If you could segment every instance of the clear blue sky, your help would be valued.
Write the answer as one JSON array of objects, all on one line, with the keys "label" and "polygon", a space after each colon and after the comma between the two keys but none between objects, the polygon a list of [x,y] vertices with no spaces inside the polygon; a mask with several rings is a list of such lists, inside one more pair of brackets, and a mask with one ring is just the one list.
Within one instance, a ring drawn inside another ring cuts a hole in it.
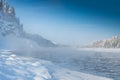
[{"label": "clear blue sky", "polygon": [[120,1],[118,0],[9,0],[10,5],[14,6],[16,10],[16,16],[20,18],[21,23],[23,23],[24,27],[24,28],[27,32],[40,34],[41,35],[46,38],[52,41],[60,44],[75,45],[81,45],[86,44],[93,41],[101,39],[109,38],[115,35],[119,35],[120,33]]}]

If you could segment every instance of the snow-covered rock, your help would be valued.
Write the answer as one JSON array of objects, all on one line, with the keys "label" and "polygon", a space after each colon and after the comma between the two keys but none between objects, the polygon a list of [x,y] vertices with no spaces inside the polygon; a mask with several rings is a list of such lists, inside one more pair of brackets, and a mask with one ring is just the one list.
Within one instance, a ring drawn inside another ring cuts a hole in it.
[{"label": "snow-covered rock", "polygon": [[120,48],[120,36],[115,36],[110,39],[104,40],[100,40],[92,43],[92,44],[86,46],[84,47],[93,48]]},{"label": "snow-covered rock", "polygon": [[45,39],[42,37],[40,35],[27,33],[28,32],[24,31],[23,26],[23,24],[21,24],[19,18],[17,17],[16,16],[14,7],[8,5],[8,4],[7,0],[4,1],[4,2],[1,0],[0,3],[0,35],[5,36],[13,35],[14,36],[21,38],[27,39],[32,41],[38,44],[39,46],[44,47],[52,47],[57,46],[49,40]]}]

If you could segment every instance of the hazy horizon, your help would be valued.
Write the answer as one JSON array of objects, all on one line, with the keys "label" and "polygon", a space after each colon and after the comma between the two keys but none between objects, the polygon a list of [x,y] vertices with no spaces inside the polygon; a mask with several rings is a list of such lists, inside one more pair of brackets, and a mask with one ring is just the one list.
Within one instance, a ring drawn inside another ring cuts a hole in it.
[{"label": "hazy horizon", "polygon": [[33,0],[9,0],[10,5],[14,6],[15,8],[17,17],[19,17],[21,22],[24,26],[24,28],[27,32],[40,34],[42,36],[50,40],[59,44],[72,45],[80,45],[87,44],[96,40],[98,40],[110,38],[113,36],[118,35],[120,34],[119,29],[120,31],[120,9],[119,11],[120,6],[120,4],[119,6],[120,1],[116,0],[111,0],[107,1],[101,0],[94,1],[96,0],[84,0],[86,1],[78,0]]},{"label": "hazy horizon", "polygon": [[0,80],[120,80],[120,22],[120,1],[116,0],[108,0],[110,1],[102,0],[0,0]]}]

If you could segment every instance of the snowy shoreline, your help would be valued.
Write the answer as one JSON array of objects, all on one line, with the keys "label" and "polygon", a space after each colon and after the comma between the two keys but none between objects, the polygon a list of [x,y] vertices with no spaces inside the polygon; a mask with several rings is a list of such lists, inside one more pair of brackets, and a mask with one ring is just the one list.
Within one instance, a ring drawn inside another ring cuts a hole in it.
[{"label": "snowy shoreline", "polygon": [[0,80],[113,80],[113,79],[102,77],[94,75],[84,73],[70,70],[63,67],[58,67],[60,66],[55,65],[49,61],[41,60],[42,59],[37,59],[25,57],[21,57],[14,54],[13,53],[6,50],[5,52],[0,52],[1,53],[0,56]]},{"label": "snowy shoreline", "polygon": [[89,51],[102,52],[107,52],[116,53],[120,53],[120,48],[77,48],[77,50],[84,51]]}]

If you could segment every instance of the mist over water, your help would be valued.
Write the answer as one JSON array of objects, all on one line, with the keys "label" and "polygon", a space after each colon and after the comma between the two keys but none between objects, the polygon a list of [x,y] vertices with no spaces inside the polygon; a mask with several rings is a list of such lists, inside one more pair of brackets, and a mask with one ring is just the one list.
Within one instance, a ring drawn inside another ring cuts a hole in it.
[{"label": "mist over water", "polygon": [[[30,70],[34,69],[36,70],[34,71],[37,75],[37,80],[39,80],[38,76],[39,77],[41,78],[40,72],[43,73],[41,77],[45,76],[44,71],[50,74],[52,77],[50,80],[60,80],[53,77],[54,69],[55,70],[63,68],[71,70],[71,71],[82,72],[86,74],[91,74],[97,76],[103,77],[110,78],[114,80],[120,80],[120,51],[119,47],[120,37],[116,36],[111,39],[106,40],[107,37],[110,37],[114,35],[118,35],[119,33],[119,24],[114,24],[114,22],[119,22],[119,17],[116,19],[111,20],[112,24],[108,24],[110,23],[109,19],[115,17],[113,18],[117,18],[112,14],[111,13],[112,17],[98,14],[97,11],[90,12],[92,11],[88,7],[92,8],[94,6],[87,5],[86,2],[78,1],[71,0],[66,2],[60,1],[57,2],[53,0],[49,3],[48,4],[48,0],[44,2],[36,0],[34,1],[30,0],[22,1],[24,2],[17,0],[12,0],[16,2],[12,2],[11,0],[11,4],[15,4],[15,6],[18,10],[17,9],[17,14],[18,14],[25,24],[24,29],[19,18],[16,16],[14,8],[8,5],[7,0],[2,4],[1,2],[0,8],[1,6],[0,14],[1,12],[0,18],[0,80],[1,78],[1,72],[3,78],[5,74],[7,68],[5,67],[9,67],[8,65],[16,67],[20,68],[18,67],[20,66],[13,63],[17,63],[17,59],[20,63],[21,67],[26,70],[26,65],[29,69]],[[105,40],[101,40],[96,42],[90,47],[87,49],[79,47],[82,42],[88,42],[96,40],[102,39],[105,38]],[[48,63],[41,64],[39,64],[44,62],[45,61],[54,64],[55,68],[52,64],[52,69],[47,67],[51,67]],[[84,6],[79,6],[79,4],[81,5],[81,3],[85,3],[87,9],[83,8],[79,8]],[[103,3],[101,3],[92,10],[97,9],[99,9],[97,8],[104,9],[99,6]],[[106,5],[107,1],[102,5],[106,7],[103,11],[108,9]],[[71,74],[72,73],[66,72],[62,75],[66,74],[70,76]],[[74,45],[74,46],[78,45],[78,47],[71,47],[68,45]],[[41,34],[47,38],[48,39],[46,39],[38,34]],[[69,44],[67,45],[59,45],[59,42],[63,44]],[[73,76],[78,76],[78,73],[77,75],[72,72]],[[97,48],[101,48],[100,47],[104,48],[97,51]],[[115,48],[119,48],[117,53]],[[36,64],[32,64],[35,60]],[[109,9],[106,13],[107,14],[109,13]],[[112,7],[116,10],[118,8]],[[53,43],[52,40],[56,42],[57,43]],[[19,70],[17,72],[21,74],[22,75]],[[67,79],[65,78],[69,76],[64,76],[66,77],[62,79]],[[109,49],[105,50],[105,48],[109,48]],[[43,69],[43,72],[41,72],[41,69]],[[36,34],[32,34],[33,31],[33,33],[38,33]],[[1,65],[1,63],[4,64],[6,65]],[[33,66],[29,66],[31,63],[32,65]],[[14,76],[15,78],[14,79],[16,80],[16,76]],[[45,78],[45,80],[49,80],[48,79]],[[98,2],[96,1],[98,5],[99,1]],[[103,2],[105,1],[101,1],[99,2]],[[96,12],[93,14],[91,13]],[[96,46],[93,48],[91,47]],[[39,70],[38,72],[35,71]],[[26,63],[23,62],[26,61]],[[23,61],[22,63],[20,62]],[[9,62],[14,62],[12,63]],[[33,67],[31,68],[28,67]],[[87,77],[89,76],[84,76]]]},{"label": "mist over water", "polygon": [[102,76],[110,78],[113,78],[114,80],[118,80],[120,79],[119,74],[120,70],[119,72],[120,65],[119,67],[120,63],[119,65],[120,58],[119,60],[120,55],[119,53],[113,52],[91,51],[87,50],[89,51],[84,50],[80,49],[82,50],[77,50],[77,49],[61,47],[57,48],[41,48],[43,47],[36,49],[27,50],[21,49],[23,50],[17,50],[13,52],[16,54],[22,56],[31,57],[44,60],[50,61],[57,65],[59,65],[59,66],[67,68],[74,71],[78,71],[91,74],[95,75]]},{"label": "mist over water", "polygon": [[113,51],[113,52],[100,51],[88,50],[90,49],[86,50],[82,49],[78,50],[77,48],[63,47],[41,47],[34,42],[30,40],[22,38],[19,38],[12,35],[4,37],[3,37],[1,37],[2,46],[3,44],[4,46],[0,48],[2,49],[6,49],[10,50],[15,54],[19,56],[21,56],[35,58],[50,61],[57,65],[76,71],[78,71],[95,75],[102,76],[115,79],[115,80],[119,80],[120,79],[119,74],[120,70],[119,72],[120,65],[119,63],[120,59],[119,58],[120,56],[118,51],[117,53]]}]

